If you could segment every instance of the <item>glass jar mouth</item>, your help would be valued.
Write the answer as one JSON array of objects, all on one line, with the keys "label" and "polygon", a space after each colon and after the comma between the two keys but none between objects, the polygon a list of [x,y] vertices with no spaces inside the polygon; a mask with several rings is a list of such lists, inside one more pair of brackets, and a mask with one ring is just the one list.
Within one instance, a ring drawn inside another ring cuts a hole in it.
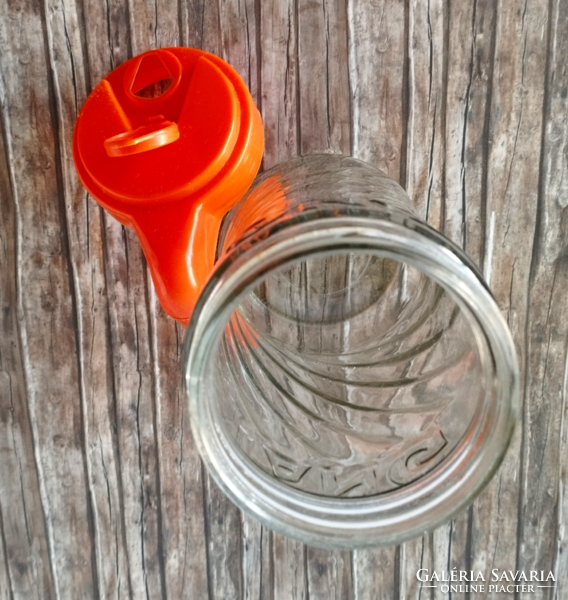
[{"label": "glass jar mouth", "polygon": [[[217,484],[242,509],[272,529],[316,546],[336,548],[357,548],[398,543],[416,536],[445,522],[474,500],[501,463],[511,438],[519,409],[519,376],[514,344],[503,316],[477,269],[460,249],[436,231],[407,214],[378,203],[375,210],[343,205],[332,209],[314,209],[267,225],[238,243],[224,254],[201,296],[188,328],[185,349],[185,378],[193,435],[200,453]],[[268,274],[283,265],[313,256],[334,253],[362,252],[390,258],[415,267],[448,292],[459,306],[475,331],[484,338],[490,353],[492,392],[478,408],[462,440],[442,462],[431,471],[403,487],[374,496],[351,498],[319,496],[293,488],[269,475],[251,462],[238,448],[228,442],[211,401],[203,389],[203,377],[208,361],[240,299]]]}]

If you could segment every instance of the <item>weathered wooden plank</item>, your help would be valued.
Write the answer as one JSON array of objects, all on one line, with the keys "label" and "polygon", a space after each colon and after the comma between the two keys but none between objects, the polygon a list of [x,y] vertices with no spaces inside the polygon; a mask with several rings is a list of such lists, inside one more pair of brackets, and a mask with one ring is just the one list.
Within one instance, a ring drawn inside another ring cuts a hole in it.
[{"label": "weathered wooden plank", "polygon": [[[527,293],[538,203],[539,160],[534,160],[534,148],[539,146],[542,128],[544,78],[546,62],[546,41],[548,2],[527,2],[523,9],[504,2],[497,5],[494,72],[492,76],[487,179],[487,213],[490,217],[486,237],[493,237],[493,253],[487,248],[486,272],[491,272],[491,286],[511,328],[520,357],[522,390],[527,380],[526,361],[527,353]],[[491,567],[502,569],[514,568],[517,562],[518,520],[519,500],[519,461],[524,425],[519,424],[510,449],[502,467],[489,487],[474,505],[472,527],[472,568],[476,570]],[[531,398],[525,394],[524,406],[531,402]],[[526,480],[522,485],[534,485]]]},{"label": "weathered wooden plank", "polygon": [[347,35],[347,8],[345,0],[299,0],[297,9],[298,13],[299,100],[300,138],[300,154],[324,152],[350,153],[351,139],[350,91],[349,86],[349,53]]},{"label": "weathered wooden plank", "polygon": [[[31,599],[54,598],[54,592],[43,511],[40,497],[32,434],[27,403],[23,359],[19,334],[17,312],[17,223],[8,163],[7,144],[1,143],[0,148],[0,256],[0,317],[1,321],[0,350],[0,483],[0,555],[0,594],[1,598],[26,597]],[[0,95],[2,139],[7,141],[5,119],[8,114],[4,87],[0,77]]]},{"label": "weathered wooden plank", "polygon": [[243,583],[242,564],[243,564],[241,535],[241,519],[240,512],[221,491],[207,474],[205,474],[205,492],[204,496],[205,510],[205,526],[208,549],[208,563],[209,597],[213,599],[237,599],[243,597]]},{"label": "weathered wooden plank", "polygon": [[[217,487],[206,472],[203,498],[207,539],[209,594],[211,598],[240,598],[249,593],[248,588],[259,588],[262,562],[250,562],[250,553],[246,549],[261,542],[259,537],[243,540],[243,517],[240,512],[224,495]],[[229,61],[247,82],[252,70],[257,70],[252,61],[256,54],[255,11],[253,3],[236,1],[224,3],[205,3],[198,11],[201,18],[201,24],[182,25],[182,29],[200,32],[195,38],[203,49],[218,55]],[[197,13],[193,9],[192,14],[196,17]]]},{"label": "weathered wooden plank", "polygon": [[272,547],[273,533],[255,520],[243,514],[242,519],[242,527],[243,547],[242,551],[243,569],[243,600],[252,600],[261,599],[272,600],[274,596],[274,571]]},{"label": "weathered wooden plank", "polygon": [[[479,220],[475,221],[480,211],[481,197],[467,198],[466,173],[469,169],[469,156],[481,152],[479,148],[471,149],[470,129],[482,128],[483,122],[475,122],[474,128],[469,120],[470,94],[472,85],[476,37],[475,33],[477,4],[473,2],[461,3],[448,3],[444,17],[443,48],[445,59],[444,95],[442,99],[444,147],[444,167],[442,187],[442,206],[443,222],[440,228],[446,235],[464,249],[467,243],[466,230],[468,222],[475,227],[469,231],[474,238],[481,238]],[[470,570],[470,511],[463,511],[450,523],[434,532],[434,555],[433,568],[437,571],[454,569]],[[465,591],[455,591],[450,595],[457,600],[469,598],[470,593]],[[434,589],[434,597],[443,598],[442,587]],[[418,567],[412,571],[414,576]]]},{"label": "weathered wooden plank", "polygon": [[133,56],[154,48],[163,48],[179,45],[180,40],[179,19],[179,3],[175,0],[161,0],[157,2],[149,0],[131,0],[128,4],[129,10],[131,46]]},{"label": "weathered wooden plank", "polygon": [[51,71],[54,79],[54,92],[57,115],[58,152],[61,158],[61,178],[60,187],[64,195],[71,270],[71,283],[75,300],[77,349],[83,432],[86,448],[84,459],[93,514],[92,539],[95,549],[99,593],[106,598],[119,598],[129,593],[129,586],[122,520],[112,385],[108,365],[112,359],[108,333],[108,311],[103,251],[102,211],[88,197],[76,175],[71,151],[73,130],[79,110],[87,95],[87,82],[79,25],[82,16],[76,3],[63,3],[56,0],[46,3],[46,24]]},{"label": "weathered wooden plank", "polygon": [[447,38],[445,51],[447,57],[445,86],[446,90],[444,112],[445,157],[444,180],[444,216],[443,231],[451,239],[463,248],[465,244],[465,227],[467,203],[465,184],[465,174],[467,165],[466,150],[468,127],[469,96],[473,73],[473,68],[475,13],[476,5],[472,1],[458,4],[450,4],[446,17],[447,21]]},{"label": "weathered wooden plank", "polygon": [[432,569],[431,547],[429,535],[425,535],[420,538],[402,544],[400,548],[400,597],[409,599],[419,598],[424,591],[421,588],[421,583],[417,579],[416,575],[419,569]]},{"label": "weathered wooden plank", "polygon": [[[96,568],[92,538],[92,505],[84,461],[85,445],[74,321],[76,316],[74,292],[71,286],[67,228],[64,216],[64,199],[58,186],[61,176],[61,161],[56,149],[57,135],[53,80],[46,51],[49,41],[43,10],[38,4],[16,3],[3,7],[1,66],[3,85],[3,115],[13,200],[15,209],[16,299],[15,309],[20,327],[20,340],[42,511],[46,516],[48,548],[41,561],[50,560],[55,597],[89,598],[98,595]],[[43,593],[52,595],[48,586]]]},{"label": "weathered wooden plank", "polygon": [[[113,410],[117,433],[117,465],[128,579],[133,597],[161,597],[165,592],[165,579],[161,539],[158,463],[156,444],[153,367],[146,296],[147,277],[145,264],[136,236],[105,214],[103,221],[103,234],[105,241],[105,270],[109,307],[109,336],[112,349]],[[129,57],[132,43],[128,19],[128,5],[113,3],[103,7],[94,3],[85,7],[85,25],[92,88],[110,71]],[[107,24],[107,28],[100,28],[101,22]]]},{"label": "weathered wooden plank", "polygon": [[[467,11],[468,4],[451,5],[449,28],[448,89],[446,105],[453,118],[446,120],[447,138],[445,187],[447,191],[446,207],[457,206],[458,217],[455,210],[448,215],[453,224],[444,223],[444,231],[464,247],[471,258],[481,267],[487,249],[485,245],[485,229],[491,226],[486,222],[487,132],[490,103],[489,85],[492,72],[495,20],[495,3],[478,1],[471,6],[471,11]],[[455,520],[461,524],[461,542],[457,556],[452,542],[452,554],[447,566],[470,571],[472,566],[471,543],[472,509]],[[457,7],[466,9],[457,20],[455,14]],[[486,561],[483,568],[493,567],[492,562]],[[456,111],[451,108],[456,106],[460,108]],[[462,227],[458,227],[461,219]]]},{"label": "weathered wooden plank", "polygon": [[[408,104],[405,181],[401,182],[406,188],[420,216],[436,228],[442,228],[444,224],[444,184],[445,134],[444,108],[446,101],[447,65],[444,59],[447,42],[448,20],[447,4],[441,1],[429,2],[411,2],[408,11]],[[400,598],[421,598],[427,591],[433,599],[440,597],[440,589],[422,589],[415,576],[420,567],[431,570],[447,568],[449,551],[451,546],[451,526],[445,526],[435,532],[403,544],[400,549],[399,573],[400,583]]]},{"label": "weathered wooden plank", "polygon": [[259,14],[260,6],[257,0],[231,0],[219,4],[220,56],[230,64],[240,75],[246,83],[254,100],[258,103],[258,89],[260,81],[259,65],[260,61],[257,51],[259,43]]},{"label": "weathered wooden plank", "polygon": [[[309,154],[323,152],[350,154],[351,136],[350,96],[349,81],[349,50],[347,36],[347,6],[343,0],[329,0],[313,1],[299,0],[297,7],[298,39],[298,95],[297,118],[299,122],[300,154]],[[347,600],[352,597],[351,559],[348,552],[330,551],[307,547],[306,554],[307,595],[312,599],[334,598]]]},{"label": "weathered wooden plank", "polygon": [[[568,50],[568,8],[564,2],[552,2],[548,30],[541,40],[547,40],[547,48],[543,134],[541,150],[535,238],[529,280],[527,351],[526,367],[527,372],[525,422],[521,477],[522,484],[519,522],[518,569],[554,571],[559,582],[555,598],[566,596],[566,521],[565,500],[566,472],[565,467],[566,447],[562,429],[566,427],[566,389],[568,310],[566,291],[568,284],[568,257],[565,252],[568,236],[566,209],[568,202],[568,75],[565,57]],[[543,597],[553,598],[553,590],[542,588]],[[544,15],[538,14],[535,19],[541,28]],[[528,592],[519,597],[529,598]],[[535,20],[527,26],[536,26]]]},{"label": "weathered wooden plank", "polygon": [[260,3],[260,43],[261,71],[260,108],[264,124],[265,137],[264,168],[269,168],[280,162],[297,155],[299,150],[298,121],[297,106],[298,100],[297,25],[295,11],[295,3],[291,0],[275,3]]},{"label": "weathered wooden plank", "polygon": [[83,4],[83,22],[81,28],[82,37],[84,37],[83,59],[88,76],[87,87],[88,91],[92,90],[108,73],[131,57],[131,45],[128,12],[128,4],[122,0],[110,0],[104,4],[94,0],[86,0]]},{"label": "weathered wooden plank", "polygon": [[185,329],[164,313],[158,303],[152,286],[148,293],[152,301],[151,320],[156,387],[157,419],[157,429],[159,436],[161,515],[161,532],[166,594],[167,598],[199,597],[206,598],[208,593],[207,564],[207,553],[204,520],[203,491],[203,474],[200,460],[191,436],[186,400],[180,375]]},{"label": "weathered wooden plank", "polygon": [[398,554],[393,547],[372,550],[353,551],[353,588],[355,600],[389,600],[400,597],[398,581]]},{"label": "weathered wooden plank", "polygon": [[[109,300],[110,339],[113,351],[112,366],[114,413],[117,431],[117,448],[119,485],[129,581],[133,597],[161,597],[165,587],[160,534],[156,443],[153,369],[146,292],[147,277],[145,264],[136,236],[105,214],[103,222],[103,233],[106,247],[105,270]],[[94,4],[86,6],[85,15],[91,82],[91,88],[113,68],[128,58],[131,45],[126,6],[117,4],[108,5],[106,12]],[[102,18],[108,28],[99,30],[97,36],[93,35]]]},{"label": "weathered wooden plank", "polygon": [[[159,486],[158,494],[159,550],[163,564],[163,596],[171,598],[190,597],[208,597],[207,546],[205,534],[204,511],[203,470],[191,436],[181,375],[184,329],[163,312],[157,300],[150,276],[146,270],[146,276],[151,334],[150,338],[155,387],[155,423]],[[130,8],[133,55],[150,49],[178,45],[184,21],[177,2],[154,4],[136,1]],[[141,19],[140,14],[148,16]]]},{"label": "weathered wooden plank", "polygon": [[[404,2],[393,0],[370,2],[366,0],[351,0],[348,4],[349,42],[349,71],[351,92],[352,128],[351,146],[353,155],[378,167],[398,181],[401,175],[401,166],[406,164],[402,156],[405,141],[405,51],[407,40],[408,17]],[[400,549],[393,547],[355,552],[353,569],[354,595],[357,600],[398,597],[399,593],[399,569]]]},{"label": "weathered wooden plank", "polygon": [[113,371],[118,435],[118,451],[120,459],[121,485],[128,564],[133,597],[161,597],[165,588],[160,533],[157,464],[156,433],[154,422],[154,404],[155,390],[152,361],[149,318],[145,300],[147,286],[145,264],[136,235],[105,215],[105,232],[108,251],[106,269],[109,288],[109,308],[114,367]]},{"label": "weathered wooden plank", "polygon": [[202,0],[187,0],[189,1],[179,3],[179,14],[180,44],[181,46],[201,48],[203,43],[204,12],[206,4],[212,4]]},{"label": "weathered wooden plank", "polygon": [[[219,35],[215,45],[207,48],[211,51],[216,47],[221,56],[234,67],[246,83],[256,104],[260,107],[260,56],[258,51],[260,44],[260,2],[256,0],[235,0],[218,4]],[[240,523],[233,519],[235,530],[227,533],[230,543],[224,542],[227,553],[227,559],[222,559],[222,564],[240,558],[241,562],[242,598],[273,598],[273,576],[272,533],[243,513],[240,513]],[[227,502],[224,509],[229,515],[236,514],[236,509]],[[206,43],[211,45],[215,36],[210,35]],[[241,547],[236,549],[235,544],[240,542]],[[237,572],[236,566],[229,570]]]},{"label": "weathered wooden plank", "polygon": [[222,34],[220,20],[220,11],[221,9],[220,2],[204,2],[201,14],[201,26],[200,31],[201,43],[200,48],[207,51],[220,56],[222,55]]},{"label": "weathered wooden plank", "polygon": [[274,576],[274,600],[309,600],[306,567],[306,553],[307,551],[305,546],[289,538],[277,534],[273,534]]},{"label": "weathered wooden plank", "polygon": [[445,3],[441,0],[436,0],[426,3],[417,0],[409,5],[408,60],[409,77],[408,90],[408,110],[406,152],[406,177],[403,183],[419,215],[433,226],[439,228],[443,225],[442,216],[443,155],[444,149],[443,113],[445,90],[444,46],[445,27]]},{"label": "weathered wooden plank", "polygon": [[491,251],[489,233],[491,217],[487,215],[487,183],[488,137],[490,109],[490,95],[493,67],[496,20],[496,4],[489,0],[476,0],[474,7],[472,37],[470,75],[467,87],[467,96],[464,155],[465,165],[463,176],[463,191],[465,211],[464,247],[468,255],[479,267],[483,268],[487,253]]},{"label": "weathered wooden plank", "polygon": [[[260,41],[260,69],[261,79],[259,92],[260,98],[259,107],[264,122],[265,138],[264,168],[269,168],[280,162],[299,154],[300,147],[298,106],[299,100],[298,73],[298,22],[295,2],[291,0],[275,3],[260,3],[259,27]],[[275,534],[271,534],[273,592],[272,599],[277,600],[293,600],[306,598],[307,582],[305,564],[306,548],[300,543]]]},{"label": "weathered wooden plank", "polygon": [[407,16],[404,2],[400,0],[349,0],[348,9],[350,51],[349,55],[350,83],[352,98],[352,145],[353,155],[378,167],[398,181],[400,177],[405,125],[405,57]]},{"label": "weathered wooden plank", "polygon": [[308,599],[313,600],[347,600],[353,597],[353,587],[352,574],[351,553],[346,551],[340,552],[308,547],[306,559],[308,590]]},{"label": "weathered wooden plank", "polygon": [[3,525],[3,518],[0,510],[0,600],[8,600],[13,598],[12,581],[11,582],[10,572],[8,564],[7,551],[5,540]]}]

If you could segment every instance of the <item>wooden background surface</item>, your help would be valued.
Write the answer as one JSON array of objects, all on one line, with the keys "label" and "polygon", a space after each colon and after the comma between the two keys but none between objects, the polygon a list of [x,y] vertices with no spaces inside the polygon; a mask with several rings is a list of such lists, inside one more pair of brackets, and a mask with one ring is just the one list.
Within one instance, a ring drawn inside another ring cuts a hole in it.
[{"label": "wooden background surface", "polygon": [[[418,589],[417,568],[444,569],[535,569],[555,572],[557,586],[514,597],[568,599],[568,425],[566,418],[568,291],[568,2],[562,0],[132,0],[0,0],[0,305],[0,600],[120,598],[147,599],[410,599],[447,597],[438,590]],[[144,50],[173,45],[196,46],[229,60],[248,82],[266,123],[265,167],[298,154],[318,151],[351,153],[384,169],[410,191],[421,214],[460,244],[483,269],[514,334],[522,371],[523,415],[503,467],[481,497],[454,522],[401,547],[349,553],[317,550],[272,534],[244,516],[227,501],[205,474],[189,434],[185,402],[179,388],[184,331],[159,309],[137,238],[104,213],[82,188],[72,166],[71,143],[74,121],[91,88],[114,67]]]}]

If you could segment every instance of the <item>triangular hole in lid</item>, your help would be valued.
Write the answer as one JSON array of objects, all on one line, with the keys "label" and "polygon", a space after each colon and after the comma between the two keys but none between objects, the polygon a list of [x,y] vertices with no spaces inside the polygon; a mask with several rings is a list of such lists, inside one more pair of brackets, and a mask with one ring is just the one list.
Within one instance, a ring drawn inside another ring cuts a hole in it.
[{"label": "triangular hole in lid", "polygon": [[173,82],[173,77],[165,65],[157,54],[149,54],[142,59],[133,82],[131,89],[132,93],[143,98],[157,98],[166,92]]}]

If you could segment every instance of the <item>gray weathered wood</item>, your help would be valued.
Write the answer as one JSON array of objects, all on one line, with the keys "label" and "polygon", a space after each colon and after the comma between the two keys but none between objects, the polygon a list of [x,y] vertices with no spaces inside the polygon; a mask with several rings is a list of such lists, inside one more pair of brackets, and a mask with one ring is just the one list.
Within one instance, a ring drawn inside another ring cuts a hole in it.
[{"label": "gray weathered wood", "polygon": [[[545,3],[529,2],[521,12],[507,2],[497,5],[495,23],[495,54],[489,103],[486,217],[486,273],[491,273],[490,282],[500,306],[507,317],[520,356],[521,380],[524,387],[536,374],[527,371],[528,295],[538,201],[539,173],[546,63],[548,7]],[[501,469],[484,494],[474,505],[471,548],[474,570],[489,561],[499,568],[519,567],[519,547],[523,542],[521,536],[525,522],[519,510],[524,500],[523,486],[534,486],[536,482],[526,479],[522,482],[521,446],[526,439],[526,419],[516,430],[512,445]],[[533,399],[524,393],[524,416]],[[539,561],[530,568],[543,569],[547,566]],[[528,543],[536,546],[536,539],[529,539]],[[537,435],[547,435],[543,428]]]},{"label": "gray weathered wood", "polygon": [[[568,593],[567,347],[568,311],[565,295],[568,278],[566,209],[568,194],[568,5],[561,0],[494,1],[310,0],[145,1],[46,0],[42,3],[0,0],[0,305],[0,599],[148,598],[405,599],[425,597],[416,580],[416,569],[553,569],[558,586],[525,597],[563,599]],[[318,550],[274,534],[240,513],[214,485],[202,467],[192,440],[180,380],[184,330],[160,309],[136,236],[105,214],[81,187],[72,165],[71,140],[75,118],[88,93],[106,73],[140,51],[180,44],[201,47],[230,61],[246,80],[265,120],[266,136],[265,168],[303,152],[351,152],[398,178],[414,199],[418,213],[461,245],[484,271],[513,332],[522,367],[523,415],[503,467],[474,505],[449,524],[399,547],[349,553]],[[431,598],[446,598],[438,589]]]},{"label": "gray weathered wood", "polygon": [[[374,2],[351,0],[348,5],[350,86],[352,95],[352,155],[378,167],[395,179],[399,180],[403,163],[402,150],[405,139],[405,69],[406,26],[407,20],[405,3],[399,0]],[[353,577],[355,598],[365,600],[378,597],[385,600],[399,591],[398,574],[400,549],[392,547],[356,552]]]},{"label": "gray weathered wood", "polygon": [[[77,296],[75,291],[76,275],[73,271],[69,249],[69,230],[65,215],[66,198],[62,175],[62,139],[56,108],[56,79],[50,64],[50,40],[46,30],[48,15],[43,6],[24,3],[2,8],[1,39],[11,50],[1,52],[3,128],[8,166],[8,177],[14,214],[13,226],[5,241],[15,249],[15,264],[10,277],[15,283],[15,300],[7,305],[18,328],[18,369],[13,372],[14,380],[21,369],[23,387],[30,425],[24,425],[23,432],[30,427],[35,468],[22,455],[22,466],[31,471],[19,481],[24,501],[26,493],[34,495],[29,507],[23,507],[13,514],[16,519],[32,509],[34,522],[43,515],[45,531],[33,528],[24,536],[14,536],[7,550],[10,578],[19,584],[18,596],[24,597],[22,575],[28,569],[30,596],[88,598],[99,594],[95,562],[92,490],[87,463],[88,448],[85,433],[85,398],[82,392],[76,323]],[[10,561],[10,555],[24,552],[27,543],[31,546],[26,561]],[[3,489],[9,494],[16,472],[3,479]],[[9,502],[2,506],[3,521],[11,513]],[[49,569],[51,577],[42,576],[44,563]],[[73,96],[73,88],[66,90],[70,100]],[[9,275],[11,269],[2,269],[3,276]],[[25,519],[18,524],[25,531]],[[28,476],[33,480],[25,486]]]},{"label": "gray weathered wood", "polygon": [[545,69],[544,108],[539,165],[540,169],[536,198],[535,231],[529,278],[526,360],[527,378],[521,466],[521,500],[519,504],[518,559],[520,569],[535,565],[556,571],[559,583],[555,598],[563,598],[567,593],[566,518],[566,390],[568,357],[566,351],[566,325],[568,318],[566,291],[568,283],[566,207],[568,203],[568,85],[566,61],[560,57],[568,51],[568,8],[564,2],[552,2],[547,27],[548,42]]}]

